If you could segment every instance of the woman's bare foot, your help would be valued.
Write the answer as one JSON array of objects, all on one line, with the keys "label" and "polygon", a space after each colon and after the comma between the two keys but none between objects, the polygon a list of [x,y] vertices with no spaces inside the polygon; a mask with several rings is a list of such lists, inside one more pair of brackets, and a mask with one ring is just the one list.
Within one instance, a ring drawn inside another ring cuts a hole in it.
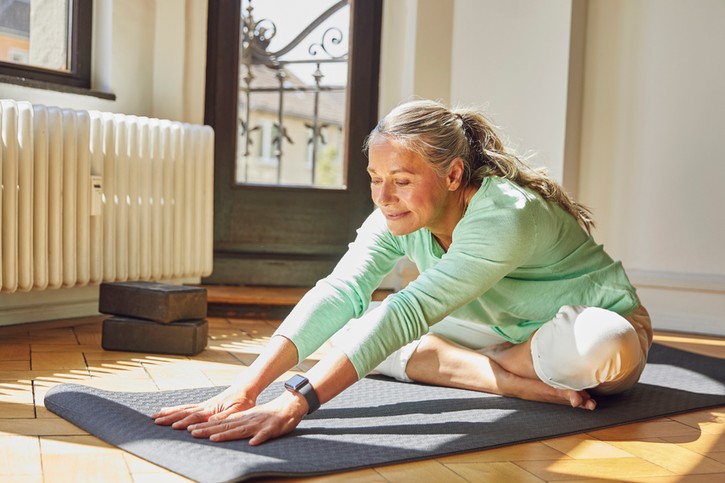
[{"label": "woman's bare foot", "polygon": [[590,396],[588,392],[584,390],[580,391],[568,390],[562,390],[572,407],[585,409],[590,410],[594,410],[596,407],[596,401]]},{"label": "woman's bare foot", "polygon": [[516,397],[527,400],[538,401],[572,406],[570,407],[591,410],[596,409],[596,402],[586,390],[577,391],[566,389],[558,389],[550,386],[539,379],[531,379],[509,372],[494,361],[490,359],[490,365],[498,370],[500,386],[505,389],[504,395]]}]

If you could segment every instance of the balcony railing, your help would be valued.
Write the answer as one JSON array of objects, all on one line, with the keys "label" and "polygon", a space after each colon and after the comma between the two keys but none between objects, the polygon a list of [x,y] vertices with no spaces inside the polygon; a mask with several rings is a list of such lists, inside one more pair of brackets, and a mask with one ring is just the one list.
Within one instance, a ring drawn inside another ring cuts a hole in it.
[{"label": "balcony railing", "polygon": [[[285,9],[281,1],[265,0],[264,8],[277,3],[273,18],[255,19],[255,8],[249,0],[242,16],[238,121],[238,141],[236,181],[241,184],[262,184],[283,186],[341,188],[345,186],[342,144],[344,133],[348,52],[349,1],[311,0],[290,2]],[[281,48],[273,49],[282,33],[277,29],[282,15],[296,15],[292,8],[299,8],[301,4],[307,13],[316,6],[323,12],[299,30],[286,21],[286,27],[300,32]]]}]

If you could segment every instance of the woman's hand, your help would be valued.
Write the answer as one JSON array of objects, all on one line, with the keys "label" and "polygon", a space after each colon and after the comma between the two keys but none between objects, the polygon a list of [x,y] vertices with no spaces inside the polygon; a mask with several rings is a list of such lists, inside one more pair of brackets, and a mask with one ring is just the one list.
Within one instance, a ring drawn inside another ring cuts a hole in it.
[{"label": "woman's hand", "polygon": [[191,425],[187,428],[194,438],[207,438],[216,442],[241,439],[250,439],[249,444],[254,446],[288,433],[294,430],[308,411],[308,405],[302,396],[287,391],[268,403],[254,407],[248,410],[227,415],[225,419],[215,418],[206,422]]},{"label": "woman's hand", "polygon": [[200,403],[163,408],[151,416],[158,425],[170,425],[175,429],[185,429],[193,424],[224,419],[235,413],[254,407],[256,403],[255,398],[248,397],[245,392],[232,386],[216,396]]}]

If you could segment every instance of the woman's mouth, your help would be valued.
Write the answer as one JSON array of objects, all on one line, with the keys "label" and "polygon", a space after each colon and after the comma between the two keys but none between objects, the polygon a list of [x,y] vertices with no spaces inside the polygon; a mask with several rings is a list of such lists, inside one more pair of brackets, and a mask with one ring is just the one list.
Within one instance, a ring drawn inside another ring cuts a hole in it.
[{"label": "woman's mouth", "polygon": [[386,213],[385,215],[386,219],[393,221],[398,220],[410,213],[408,210],[404,212],[390,213]]}]

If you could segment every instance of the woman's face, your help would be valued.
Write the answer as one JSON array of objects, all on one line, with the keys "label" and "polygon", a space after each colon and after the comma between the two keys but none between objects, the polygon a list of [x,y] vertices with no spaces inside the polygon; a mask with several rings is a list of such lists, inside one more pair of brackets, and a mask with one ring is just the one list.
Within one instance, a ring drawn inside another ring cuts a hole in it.
[{"label": "woman's face", "polygon": [[371,178],[372,199],[385,216],[389,230],[395,235],[405,235],[424,227],[435,233],[444,218],[449,199],[450,190],[447,179],[438,175],[431,165],[418,155],[402,148],[394,141],[379,138],[370,146],[369,155],[368,172]]}]

